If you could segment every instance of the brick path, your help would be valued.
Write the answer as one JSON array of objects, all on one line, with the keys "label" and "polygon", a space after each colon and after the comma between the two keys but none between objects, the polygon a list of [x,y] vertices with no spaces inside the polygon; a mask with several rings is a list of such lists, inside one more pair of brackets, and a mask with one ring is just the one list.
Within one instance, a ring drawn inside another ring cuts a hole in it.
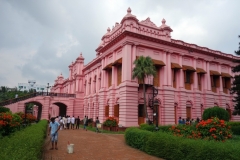
[{"label": "brick path", "polygon": [[[146,153],[130,147],[125,143],[124,134],[113,134],[97,133],[90,131],[86,131],[82,129],[76,130],[60,130],[59,133],[58,150],[48,150],[51,148],[51,144],[47,142],[49,142],[49,136],[47,139],[43,157],[44,160],[159,160],[159,158],[146,154]],[[74,144],[74,154],[67,154],[67,145],[68,141]]]}]

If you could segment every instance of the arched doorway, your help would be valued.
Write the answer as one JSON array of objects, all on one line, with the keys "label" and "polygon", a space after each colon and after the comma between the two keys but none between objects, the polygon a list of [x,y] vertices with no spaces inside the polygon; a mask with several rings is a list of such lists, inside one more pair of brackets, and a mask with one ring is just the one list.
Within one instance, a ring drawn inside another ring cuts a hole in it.
[{"label": "arched doorway", "polygon": [[64,104],[60,102],[55,102],[57,103],[53,103],[53,104],[58,106],[59,108],[59,115],[57,116],[62,116],[60,117],[66,116],[67,112],[67,106]]},{"label": "arched doorway", "polygon": [[42,113],[42,104],[36,101],[31,101],[24,104],[25,107],[24,108],[24,113],[29,113],[34,115],[34,117],[35,115],[38,121],[41,119]]},{"label": "arched doorway", "polygon": [[188,101],[187,100],[186,107],[186,119],[192,119],[192,103]]},{"label": "arched doorway", "polygon": [[139,100],[138,109],[138,125],[139,125],[143,123],[144,123],[145,118],[144,103],[143,99],[141,99]]}]

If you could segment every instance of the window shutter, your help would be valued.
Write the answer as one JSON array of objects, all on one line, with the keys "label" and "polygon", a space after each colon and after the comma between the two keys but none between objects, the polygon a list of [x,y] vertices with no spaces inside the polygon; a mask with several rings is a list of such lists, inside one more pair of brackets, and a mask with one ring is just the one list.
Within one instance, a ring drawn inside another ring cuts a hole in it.
[{"label": "window shutter", "polygon": [[176,76],[175,78],[176,70],[174,69],[172,69],[172,78],[173,84],[173,88],[176,88],[176,78],[175,80]]},{"label": "window shutter", "polygon": [[225,79],[226,78],[222,77],[222,87],[225,88],[226,88],[226,84]]},{"label": "window shutter", "polygon": [[160,87],[159,86],[159,68],[156,68],[156,74],[154,78],[154,86]]},{"label": "window shutter", "polygon": [[119,117],[119,104],[118,104],[114,106],[114,117]]},{"label": "window shutter", "polygon": [[213,76],[210,76],[211,82],[211,87],[214,87]]},{"label": "window shutter", "polygon": [[105,117],[109,117],[109,105],[108,105],[106,106],[105,107]]},{"label": "window shutter", "polygon": [[186,71],[184,71],[184,83],[186,83]]},{"label": "window shutter", "polygon": [[142,80],[138,80],[139,85],[140,84],[143,84],[143,80],[141,79]]},{"label": "window shutter", "polygon": [[109,88],[112,84],[112,70],[109,70],[108,73],[108,86]]},{"label": "window shutter", "polygon": [[220,76],[219,76],[217,77],[216,78],[216,87],[220,87]]},{"label": "window shutter", "polygon": [[190,83],[193,84],[194,82],[194,72],[191,72],[190,75]]},{"label": "window shutter", "polygon": [[119,65],[117,69],[117,78],[118,76],[117,80],[117,84],[118,86],[121,82],[122,78],[122,65]]},{"label": "window shutter", "polygon": [[226,84],[226,88],[229,89],[231,88],[231,79],[229,78],[224,79],[227,81]]},{"label": "window shutter", "polygon": [[198,89],[201,90],[201,74],[197,74],[198,80]]}]

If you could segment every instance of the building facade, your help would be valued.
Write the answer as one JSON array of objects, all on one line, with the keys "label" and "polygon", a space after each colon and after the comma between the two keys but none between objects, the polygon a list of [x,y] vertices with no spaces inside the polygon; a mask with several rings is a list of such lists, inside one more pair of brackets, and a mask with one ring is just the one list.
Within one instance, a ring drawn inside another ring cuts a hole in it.
[{"label": "building facade", "polygon": [[[74,104],[73,113],[80,116],[81,119],[85,115],[94,120],[97,116],[102,123],[107,117],[112,116],[118,119],[120,125],[128,127],[138,125],[145,122],[146,118],[143,107],[143,84],[136,79],[132,79],[133,62],[140,56],[150,56],[152,59],[158,74],[154,77],[147,77],[145,81],[147,88],[147,108],[149,119],[153,121],[157,118],[160,124],[164,125],[177,123],[178,117],[196,119],[198,116],[200,119],[204,109],[215,106],[221,107],[227,110],[231,116],[231,120],[235,121],[239,121],[240,117],[231,115],[234,105],[232,101],[233,97],[229,92],[234,74],[230,69],[234,66],[233,59],[240,58],[230,54],[224,53],[204,47],[174,39],[171,36],[172,28],[166,24],[166,20],[163,18],[161,26],[157,26],[148,18],[140,22],[132,13],[129,7],[127,13],[123,18],[120,23],[116,23],[112,30],[109,27],[106,34],[102,37],[100,45],[96,48],[96,58],[84,66],[84,59],[82,53],[69,67],[69,75],[66,80],[62,75],[58,76],[51,90],[52,92],[77,94]],[[156,111],[158,111],[158,117],[154,117]],[[156,107],[152,104],[157,101]]]},{"label": "building facade", "polygon": [[18,83],[18,89],[19,91],[23,91],[36,90],[36,92],[45,92],[46,90],[46,85],[42,85],[36,84],[36,81],[34,80],[29,80],[28,83]]}]

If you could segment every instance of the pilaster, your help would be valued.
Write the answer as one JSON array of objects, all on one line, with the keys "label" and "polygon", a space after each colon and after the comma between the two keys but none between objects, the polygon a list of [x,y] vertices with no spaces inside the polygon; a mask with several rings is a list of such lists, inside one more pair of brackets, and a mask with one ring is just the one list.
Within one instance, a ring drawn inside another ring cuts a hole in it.
[{"label": "pilaster", "polygon": [[121,84],[119,87],[120,91],[119,95],[120,93],[119,105],[120,103],[119,110],[119,124],[120,124],[125,127],[136,126],[138,126],[138,94],[136,94],[138,91],[138,84],[134,82],[126,82],[126,81],[122,83]]}]

